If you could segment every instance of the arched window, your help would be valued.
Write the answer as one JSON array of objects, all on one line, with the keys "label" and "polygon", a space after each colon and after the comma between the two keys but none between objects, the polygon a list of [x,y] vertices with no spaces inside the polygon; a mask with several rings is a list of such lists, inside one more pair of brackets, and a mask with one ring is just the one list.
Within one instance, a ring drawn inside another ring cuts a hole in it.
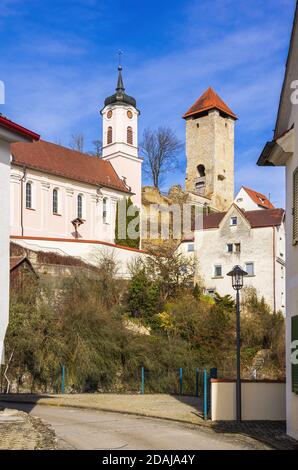
[{"label": "arched window", "polygon": [[103,223],[108,223],[108,198],[103,198],[102,214],[103,218]]},{"label": "arched window", "polygon": [[200,177],[204,177],[206,176],[205,173],[205,166],[201,164],[199,166],[198,164],[197,170]]},{"label": "arched window", "polygon": [[59,197],[58,190],[56,187],[53,191],[53,201],[52,199],[53,207],[53,214],[58,214],[59,212]]},{"label": "arched window", "polygon": [[32,209],[33,207],[33,195],[32,184],[31,182],[27,182],[26,185],[26,208],[28,209]]},{"label": "arched window", "polygon": [[133,131],[131,126],[128,126],[127,129],[127,143],[133,145]]},{"label": "arched window", "polygon": [[111,144],[113,140],[113,131],[111,126],[109,126],[107,132],[107,144]]},{"label": "arched window", "polygon": [[77,217],[80,219],[84,218],[83,217],[83,195],[81,194],[79,194],[77,198]]}]

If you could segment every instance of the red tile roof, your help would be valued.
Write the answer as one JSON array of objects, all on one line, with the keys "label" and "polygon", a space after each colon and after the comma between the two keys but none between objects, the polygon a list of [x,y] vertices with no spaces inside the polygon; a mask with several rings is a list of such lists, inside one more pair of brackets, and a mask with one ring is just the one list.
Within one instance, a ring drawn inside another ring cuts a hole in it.
[{"label": "red tile roof", "polygon": [[11,149],[14,164],[38,170],[66,178],[94,185],[98,185],[129,193],[129,191],[122,180],[119,177],[110,162],[97,157],[93,157],[83,153],[69,149],[68,148],[41,140],[42,141],[31,143],[16,143],[12,144]]},{"label": "red tile roof", "polygon": [[214,90],[210,87],[191,107],[183,116],[184,119],[188,117],[208,111],[212,109],[216,109],[233,118],[233,119],[237,119],[237,117],[221,98],[218,95]]},{"label": "red tile roof", "polygon": [[0,127],[4,127],[6,129],[10,130],[10,131],[20,135],[30,141],[38,140],[40,139],[40,135],[23,127],[16,123],[1,115],[0,116]]},{"label": "red tile roof", "polygon": [[260,193],[249,188],[243,186],[243,188],[251,198],[258,206],[263,207],[268,209],[272,209],[276,208],[274,206],[266,196],[261,193]]},{"label": "red tile roof", "polygon": [[[285,212],[283,209],[269,209],[265,211],[260,210],[250,211],[241,211],[253,229],[254,228],[260,228],[264,227],[277,226],[281,225]],[[204,230],[218,228],[220,223],[228,212],[222,212],[220,213],[215,213],[208,215],[204,216],[203,221],[203,226]]]}]

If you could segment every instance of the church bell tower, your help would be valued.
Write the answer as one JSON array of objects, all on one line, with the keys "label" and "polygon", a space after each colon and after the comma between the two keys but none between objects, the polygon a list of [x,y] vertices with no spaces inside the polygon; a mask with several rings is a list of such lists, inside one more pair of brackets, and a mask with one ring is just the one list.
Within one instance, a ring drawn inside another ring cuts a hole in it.
[{"label": "church bell tower", "polygon": [[139,207],[141,207],[141,176],[142,160],[138,156],[138,119],[140,112],[137,108],[136,99],[126,94],[123,82],[121,65],[118,66],[118,79],[115,93],[105,99],[104,107],[101,111],[103,127],[103,141],[102,158],[110,161],[120,178],[123,178],[128,186],[134,194],[132,197],[133,202]]}]

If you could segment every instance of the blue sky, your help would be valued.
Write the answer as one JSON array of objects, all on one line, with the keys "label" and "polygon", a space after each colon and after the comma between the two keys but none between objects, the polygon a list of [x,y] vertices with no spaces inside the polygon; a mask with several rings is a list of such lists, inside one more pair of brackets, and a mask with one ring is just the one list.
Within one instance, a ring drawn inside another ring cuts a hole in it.
[{"label": "blue sky", "polygon": [[[4,81],[6,89],[6,104],[0,106],[0,111],[11,118],[40,133],[44,139],[68,145],[71,134],[82,132],[86,138],[86,150],[91,149],[93,140],[101,136],[101,122],[99,112],[105,97],[113,92],[115,86],[118,48],[123,50],[124,79],[127,92],[135,96],[140,110],[140,138],[144,127],[171,126],[184,142],[186,126],[180,116],[211,85],[239,117],[236,127],[236,191],[243,184],[270,195],[277,206],[284,205],[284,174],[282,169],[259,169],[255,163],[265,142],[272,137],[287,53],[295,3],[294,0],[157,0],[144,1],[128,0],[1,0],[0,9],[1,52],[0,57],[0,80]],[[184,152],[181,156],[181,170],[165,179],[164,187],[176,183],[184,184],[185,158]]]}]

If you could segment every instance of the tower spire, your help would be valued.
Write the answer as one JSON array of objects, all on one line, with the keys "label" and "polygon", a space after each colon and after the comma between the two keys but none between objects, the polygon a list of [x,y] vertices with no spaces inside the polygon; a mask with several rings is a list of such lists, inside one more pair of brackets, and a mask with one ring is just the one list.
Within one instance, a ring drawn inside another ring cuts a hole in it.
[{"label": "tower spire", "polygon": [[118,75],[117,86],[116,88],[117,94],[124,94],[125,90],[123,82],[122,73],[122,67],[120,64],[118,67]]}]

